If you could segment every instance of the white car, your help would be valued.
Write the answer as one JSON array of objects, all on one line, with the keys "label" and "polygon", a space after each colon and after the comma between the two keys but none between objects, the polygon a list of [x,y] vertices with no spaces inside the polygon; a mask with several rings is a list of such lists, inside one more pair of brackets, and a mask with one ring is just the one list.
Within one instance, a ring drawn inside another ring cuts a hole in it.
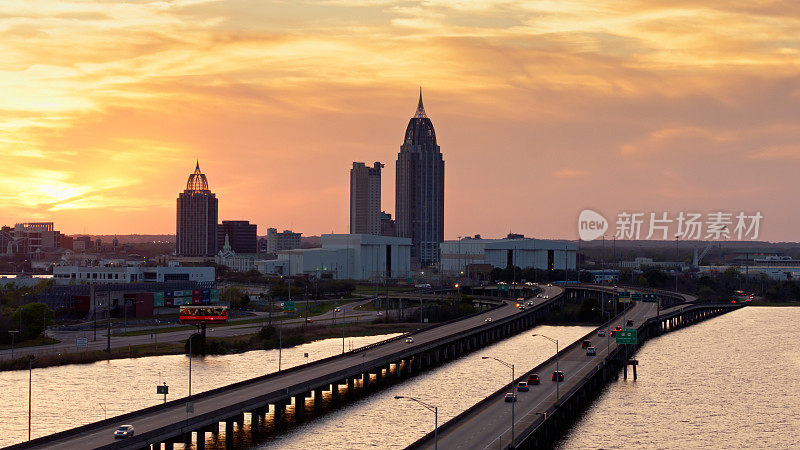
[{"label": "white car", "polygon": [[492,318],[490,317],[489,317],[485,319],[485,322],[492,322]]},{"label": "white car", "polygon": [[114,435],[115,439],[126,438],[134,436],[134,425],[123,425],[114,430]]},{"label": "white car", "polygon": [[596,348],[594,347],[587,347],[586,350],[586,355],[589,356],[596,356]]},{"label": "white car", "polygon": [[408,337],[405,339],[405,343],[412,343],[414,342],[413,337]]}]

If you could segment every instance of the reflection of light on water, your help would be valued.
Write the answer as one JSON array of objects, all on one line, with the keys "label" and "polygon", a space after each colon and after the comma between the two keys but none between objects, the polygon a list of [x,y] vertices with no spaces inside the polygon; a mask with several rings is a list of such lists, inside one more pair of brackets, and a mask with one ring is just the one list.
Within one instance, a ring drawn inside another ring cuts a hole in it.
[{"label": "reflection of light on water", "polygon": [[[439,424],[443,423],[466,409],[509,382],[511,375],[510,370],[492,361],[481,360],[481,356],[490,355],[515,364],[520,375],[522,368],[531,369],[554,354],[554,347],[548,342],[538,342],[527,331],[518,335],[469,354],[432,370],[359,400],[347,406],[264,441],[258,448],[304,449],[313,447],[326,448],[404,448],[433,429],[433,416],[423,409],[394,399],[395,394],[418,397],[439,408]],[[565,327],[541,326],[528,331],[532,333],[542,333],[566,342],[572,342],[590,332],[590,327]]]},{"label": "reflection of light on water", "polygon": [[[32,437],[34,438],[104,419],[104,407],[109,417],[154,405],[163,402],[163,396],[156,393],[156,386],[166,382],[169,386],[168,401],[188,395],[188,357],[183,354],[96,362],[91,364],[33,369]],[[278,350],[263,350],[230,355],[195,357],[192,362],[192,394],[277,371]],[[0,372],[0,389],[3,393],[3,408],[0,447],[27,439],[28,395],[28,370]],[[296,346],[282,351],[281,364],[284,369],[338,354],[342,352],[342,339],[334,338]],[[356,348],[396,336],[397,334],[349,338]]]},{"label": "reflection of light on water", "polygon": [[560,444],[559,448],[745,448],[797,448],[797,432],[800,428],[800,393],[796,376],[800,363],[797,345],[800,335],[796,324],[800,321],[800,308],[747,307],[661,336],[648,342],[637,352],[636,359],[640,362],[637,381],[611,383]]}]

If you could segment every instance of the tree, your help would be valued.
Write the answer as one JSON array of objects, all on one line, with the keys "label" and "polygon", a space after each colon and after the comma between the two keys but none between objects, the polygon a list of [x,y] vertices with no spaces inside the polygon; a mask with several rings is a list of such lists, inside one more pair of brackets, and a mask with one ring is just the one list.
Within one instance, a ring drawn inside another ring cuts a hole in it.
[{"label": "tree", "polygon": [[24,305],[16,310],[12,317],[12,325],[21,326],[20,335],[20,340],[28,340],[33,339],[42,334],[47,325],[51,324],[53,317],[53,311],[49,309],[46,304],[35,302]]}]

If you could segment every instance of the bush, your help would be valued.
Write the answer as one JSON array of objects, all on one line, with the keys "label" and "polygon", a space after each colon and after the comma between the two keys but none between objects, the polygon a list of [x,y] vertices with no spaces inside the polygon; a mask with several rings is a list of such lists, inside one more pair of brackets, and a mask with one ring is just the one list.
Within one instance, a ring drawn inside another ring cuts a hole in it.
[{"label": "bush", "polygon": [[12,325],[22,326],[19,336],[20,340],[29,340],[40,336],[43,332],[46,326],[52,323],[53,315],[53,311],[48,308],[45,304],[36,302],[24,305],[16,310],[12,316]]}]

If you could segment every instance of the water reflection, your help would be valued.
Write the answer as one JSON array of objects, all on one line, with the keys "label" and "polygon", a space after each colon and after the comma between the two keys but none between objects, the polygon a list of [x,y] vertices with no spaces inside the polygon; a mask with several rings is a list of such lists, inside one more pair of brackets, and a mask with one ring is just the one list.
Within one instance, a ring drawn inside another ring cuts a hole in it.
[{"label": "water reflection", "polygon": [[[184,355],[162,356],[112,360],[83,365],[74,365],[37,369],[33,370],[32,438],[46,435],[153,405],[163,401],[163,396],[156,394],[156,386],[166,382],[169,386],[168,401],[188,395],[188,358]],[[192,364],[192,390],[193,394],[272,372],[277,369],[278,350],[268,350],[221,356],[195,357]],[[28,371],[20,371],[0,372],[0,390],[3,400],[3,408],[0,415],[0,447],[27,440],[28,400]],[[282,369],[342,353],[342,339],[327,339],[282,350]],[[348,348],[355,348],[395,336],[396,334],[348,338]]]}]

